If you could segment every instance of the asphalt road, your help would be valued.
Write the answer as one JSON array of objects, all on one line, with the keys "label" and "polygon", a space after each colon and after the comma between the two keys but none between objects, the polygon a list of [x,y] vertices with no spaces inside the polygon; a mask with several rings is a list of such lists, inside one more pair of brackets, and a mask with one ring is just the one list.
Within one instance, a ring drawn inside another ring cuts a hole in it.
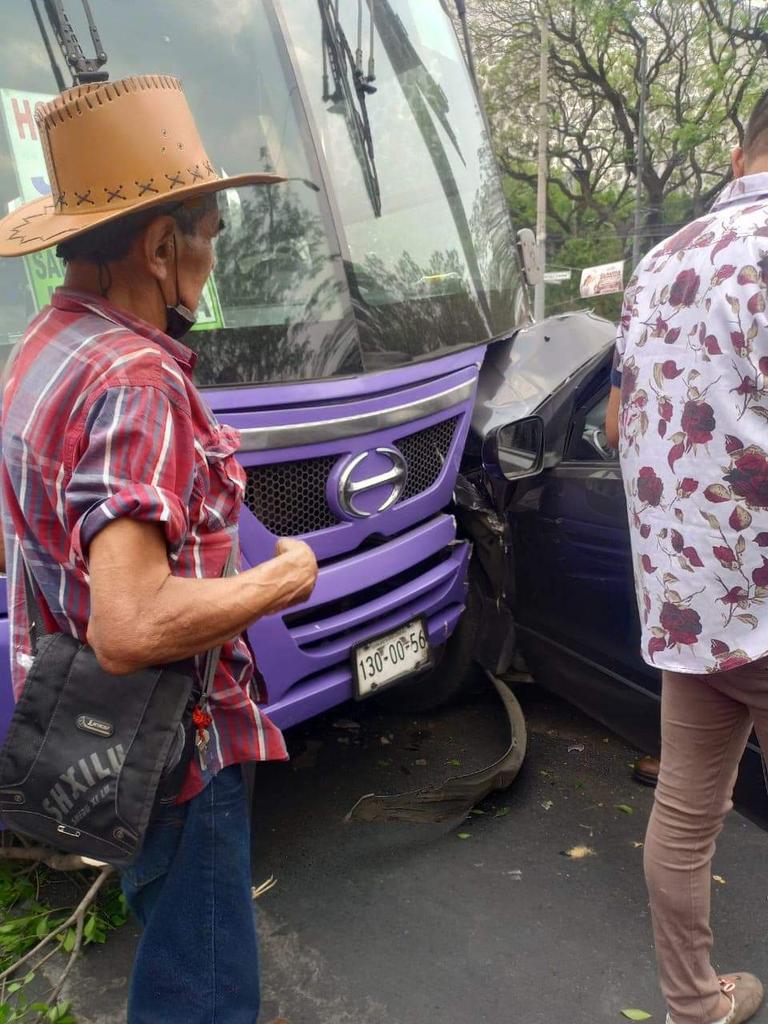
[{"label": "asphalt road", "polygon": [[[259,900],[263,946],[263,1022],[282,1015],[291,1024],[520,1024],[620,1022],[622,1008],[641,1008],[663,1023],[665,1012],[656,986],[649,919],[641,871],[641,843],[652,794],[631,781],[632,750],[569,707],[532,689],[521,695],[529,720],[529,759],[512,789],[489,799],[460,827],[344,824],[344,815],[363,793],[408,790],[491,761],[506,749],[505,716],[493,692],[434,716],[396,716],[366,704],[346,707],[289,733],[293,763],[259,769],[254,806],[254,876],[257,883],[273,876],[278,884]],[[718,968],[750,969],[768,978],[768,949],[763,939],[768,919],[768,836],[737,813],[732,815],[721,840],[712,885]],[[82,1024],[114,1024],[125,1020],[125,991],[136,930],[128,926],[82,960],[70,991]],[[578,860],[565,855],[576,846],[592,852]],[[754,1020],[768,1024],[768,1010]]]}]

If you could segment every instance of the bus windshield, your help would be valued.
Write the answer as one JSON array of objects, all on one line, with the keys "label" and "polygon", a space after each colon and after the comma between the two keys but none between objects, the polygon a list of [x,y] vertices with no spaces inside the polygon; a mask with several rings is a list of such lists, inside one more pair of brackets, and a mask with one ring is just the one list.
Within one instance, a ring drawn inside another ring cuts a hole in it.
[{"label": "bus windshield", "polygon": [[[215,0],[192,4],[182,0],[94,0],[91,5],[113,78],[156,71],[180,77],[212,161],[223,174],[273,170],[293,179],[274,188],[229,190],[220,199],[225,228],[217,241],[217,265],[203,298],[191,344],[198,352],[197,380],[202,386],[243,385],[356,375],[479,344],[514,328],[519,285],[511,230],[483,120],[450,20],[439,0]],[[0,57],[0,206],[5,210],[49,191],[33,117],[34,104],[59,91],[31,6],[14,3],[5,14]],[[64,276],[53,249],[19,260],[0,260],[0,345],[7,352]],[[65,6],[84,46],[89,34],[74,0]],[[53,53],[68,85],[71,78],[53,42]]]}]

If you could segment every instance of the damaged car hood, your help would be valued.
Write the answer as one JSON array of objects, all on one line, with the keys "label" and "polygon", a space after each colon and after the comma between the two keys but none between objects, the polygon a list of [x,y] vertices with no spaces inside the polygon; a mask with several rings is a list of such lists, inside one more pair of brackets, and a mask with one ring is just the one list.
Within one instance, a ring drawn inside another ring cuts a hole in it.
[{"label": "damaged car hood", "polygon": [[547,319],[523,328],[510,338],[490,346],[481,370],[472,422],[472,430],[482,438],[495,428],[535,413],[541,404],[594,360],[602,356],[615,342],[617,332],[616,325],[588,311],[576,311]]}]

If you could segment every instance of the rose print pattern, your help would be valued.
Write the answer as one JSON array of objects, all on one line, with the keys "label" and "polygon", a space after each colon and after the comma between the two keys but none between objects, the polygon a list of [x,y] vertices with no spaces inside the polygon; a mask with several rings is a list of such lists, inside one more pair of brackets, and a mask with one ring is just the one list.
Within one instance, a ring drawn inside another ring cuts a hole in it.
[{"label": "rose print pattern", "polygon": [[641,263],[626,290],[615,366],[621,374],[620,455],[627,497],[644,656],[654,666],[692,672],[727,670],[765,655],[768,646],[768,490],[768,173],[736,180],[723,193],[711,212],[656,247]]},{"label": "rose print pattern", "polygon": [[660,505],[663,494],[663,483],[651,467],[642,467],[638,477],[636,492],[638,498],[644,505],[656,507]]}]

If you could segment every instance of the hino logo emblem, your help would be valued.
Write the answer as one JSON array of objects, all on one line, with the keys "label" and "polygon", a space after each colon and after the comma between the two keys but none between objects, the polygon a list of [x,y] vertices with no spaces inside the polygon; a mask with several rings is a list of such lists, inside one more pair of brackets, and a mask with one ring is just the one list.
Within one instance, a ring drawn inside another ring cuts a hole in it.
[{"label": "hino logo emblem", "polygon": [[[338,487],[339,505],[343,512],[350,516],[358,518],[366,518],[385,511],[396,503],[404,490],[407,478],[407,465],[401,451],[392,447],[379,447],[356,456],[347,463],[339,478]],[[390,468],[375,475],[358,479],[355,474],[356,470],[373,455],[378,455],[389,461]],[[385,487],[389,488],[389,494],[372,511],[366,511],[358,507],[357,502],[360,496],[372,490]]]}]

